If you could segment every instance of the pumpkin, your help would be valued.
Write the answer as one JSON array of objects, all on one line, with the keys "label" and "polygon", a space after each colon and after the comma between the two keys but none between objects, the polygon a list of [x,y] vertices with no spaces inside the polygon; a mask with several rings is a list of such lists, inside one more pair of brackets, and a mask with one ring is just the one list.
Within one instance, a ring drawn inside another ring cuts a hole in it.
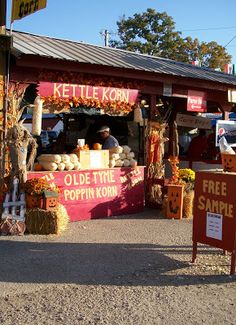
[{"label": "pumpkin", "polygon": [[93,149],[96,150],[101,150],[102,149],[102,145],[99,143],[94,143],[93,145]]},{"label": "pumpkin", "polygon": [[34,166],[34,171],[42,171],[43,169],[42,165],[39,163],[35,163]]}]

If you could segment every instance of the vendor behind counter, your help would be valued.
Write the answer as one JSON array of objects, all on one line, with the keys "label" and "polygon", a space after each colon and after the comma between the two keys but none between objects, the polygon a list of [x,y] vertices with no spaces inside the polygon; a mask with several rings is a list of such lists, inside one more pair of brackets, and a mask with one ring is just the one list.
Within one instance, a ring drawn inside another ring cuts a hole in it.
[{"label": "vendor behind counter", "polygon": [[102,148],[103,149],[109,149],[114,147],[118,147],[119,145],[119,143],[117,139],[113,136],[112,136],[110,132],[111,132],[109,127],[105,125],[106,126],[102,126],[97,132],[103,141]]}]

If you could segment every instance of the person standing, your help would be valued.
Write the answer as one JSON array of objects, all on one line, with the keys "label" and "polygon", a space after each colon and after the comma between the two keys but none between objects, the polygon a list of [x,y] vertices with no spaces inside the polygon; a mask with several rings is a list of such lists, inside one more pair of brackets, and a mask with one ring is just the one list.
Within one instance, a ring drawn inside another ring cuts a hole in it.
[{"label": "person standing", "polygon": [[187,153],[187,157],[191,160],[201,160],[205,158],[207,153],[208,145],[206,134],[206,132],[204,129],[200,129],[199,132],[199,134],[191,140]]},{"label": "person standing", "polygon": [[104,141],[102,145],[102,149],[109,149],[113,147],[117,147],[119,146],[119,142],[118,141],[115,137],[110,134],[110,129],[109,127],[105,125],[106,126],[102,126],[97,132],[103,140]]}]

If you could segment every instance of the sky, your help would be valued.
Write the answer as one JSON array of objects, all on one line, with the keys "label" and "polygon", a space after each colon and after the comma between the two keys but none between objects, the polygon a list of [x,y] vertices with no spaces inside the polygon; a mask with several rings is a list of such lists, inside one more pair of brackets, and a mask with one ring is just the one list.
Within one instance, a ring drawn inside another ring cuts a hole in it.
[{"label": "sky", "polygon": [[[182,37],[190,36],[193,38],[197,38],[201,41],[207,42],[214,41],[221,45],[226,47],[227,52],[233,57],[232,62],[236,64],[236,0],[199,0],[195,1],[183,0],[98,0],[47,0],[47,7],[29,16],[14,22],[13,29],[30,33],[88,43],[104,46],[104,31],[108,30],[112,39],[116,38],[117,26],[116,22],[124,15],[128,18],[137,13],[145,12],[149,7],[159,12],[165,12],[172,17],[175,23],[175,30],[182,32]],[[11,1],[7,0],[8,10],[7,26],[10,27],[10,13]]]}]

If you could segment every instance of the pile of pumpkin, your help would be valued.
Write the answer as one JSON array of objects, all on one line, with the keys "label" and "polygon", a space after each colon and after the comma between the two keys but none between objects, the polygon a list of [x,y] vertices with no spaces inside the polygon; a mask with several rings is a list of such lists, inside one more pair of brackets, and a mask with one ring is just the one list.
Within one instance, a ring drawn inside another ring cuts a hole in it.
[{"label": "pile of pumpkin", "polygon": [[109,156],[110,160],[109,163],[109,167],[113,168],[114,167],[129,167],[135,168],[137,165],[137,161],[133,158],[135,158],[135,154],[129,146],[125,145],[121,146],[115,147],[109,149]]},{"label": "pile of pumpkin", "polygon": [[34,170],[37,171],[45,170],[46,171],[54,171],[59,170],[57,171],[70,170],[77,170],[81,169],[81,165],[79,161],[78,156],[74,153],[70,154],[44,154],[40,155],[37,159],[38,161],[39,162],[34,164]]}]

